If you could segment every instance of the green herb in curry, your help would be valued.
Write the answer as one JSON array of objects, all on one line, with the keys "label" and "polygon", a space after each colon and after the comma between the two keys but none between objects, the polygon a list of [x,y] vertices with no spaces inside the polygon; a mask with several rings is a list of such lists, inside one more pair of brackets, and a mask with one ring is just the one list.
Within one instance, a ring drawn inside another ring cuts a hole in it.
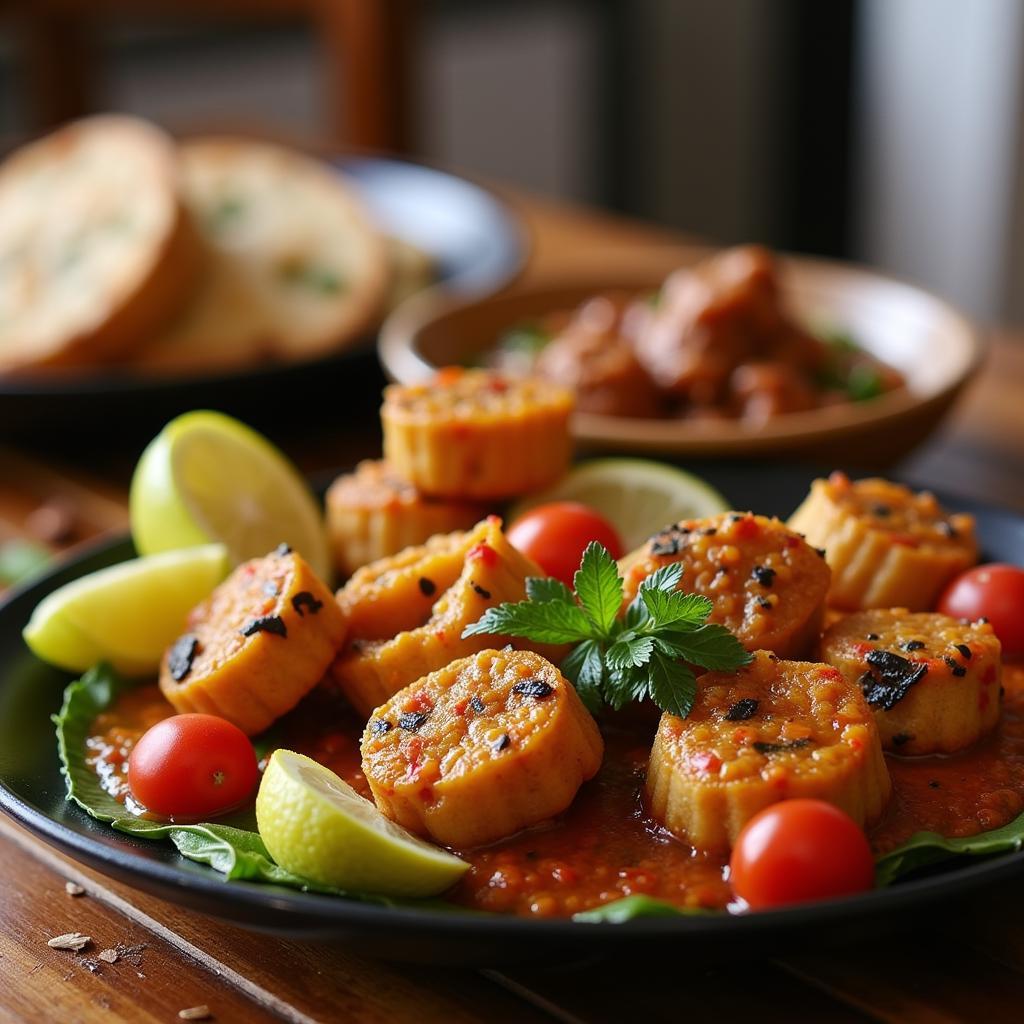
[{"label": "green herb in curry", "polygon": [[724,626],[707,622],[713,603],[706,597],[678,592],[683,567],[678,562],[661,568],[646,578],[622,617],[619,613],[623,602],[623,583],[615,561],[603,546],[593,541],[587,548],[574,578],[575,593],[555,579],[528,579],[526,601],[499,605],[464,630],[463,637],[490,634],[520,637],[547,644],[574,644],[574,648],[561,664],[562,672],[574,682],[581,697],[593,712],[605,703],[615,709],[650,697],[661,710],[686,718],[696,696],[696,680],[691,664],[714,670],[732,671],[750,662],[751,656]]}]

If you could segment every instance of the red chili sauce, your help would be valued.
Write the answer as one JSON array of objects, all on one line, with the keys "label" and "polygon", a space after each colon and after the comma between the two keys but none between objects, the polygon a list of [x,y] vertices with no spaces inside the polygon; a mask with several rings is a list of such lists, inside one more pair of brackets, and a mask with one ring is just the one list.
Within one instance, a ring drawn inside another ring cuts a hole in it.
[{"label": "red chili sauce", "polygon": [[[637,892],[683,906],[722,908],[732,896],[723,875],[726,859],[697,852],[669,834],[645,814],[642,796],[645,769],[657,718],[638,710],[601,723],[607,749],[599,775],[583,786],[570,809],[557,819],[485,848],[458,852],[473,865],[448,898],[481,910],[547,917],[567,916]],[[874,848],[881,854],[923,829],[949,836],[965,836],[1001,827],[1024,811],[1024,663],[1004,669],[1005,700],[998,729],[970,749],[956,755],[909,758],[886,754],[894,791],[882,821],[869,831]],[[362,725],[336,696],[317,690],[279,724],[279,745],[303,752],[332,769],[367,797],[370,793],[360,769],[359,740]],[[129,692],[95,721],[88,743],[88,761],[110,792],[125,800],[127,761],[133,744],[147,728],[173,712],[154,684]]]}]

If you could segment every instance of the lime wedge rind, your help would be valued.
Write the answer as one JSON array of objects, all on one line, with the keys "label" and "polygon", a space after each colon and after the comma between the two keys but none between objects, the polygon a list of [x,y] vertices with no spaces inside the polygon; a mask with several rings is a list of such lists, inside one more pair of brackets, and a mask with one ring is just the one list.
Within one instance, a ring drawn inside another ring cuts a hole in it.
[{"label": "lime wedge rind", "polygon": [[183,631],[186,614],[222,581],[228,570],[227,552],[222,545],[207,545],[138,558],[110,566],[67,583],[47,596],[38,604],[22,634],[28,646],[41,659],[73,673],[84,671],[99,661],[108,661],[115,669],[129,675],[141,675],[155,671],[167,646]]},{"label": "lime wedge rind", "polygon": [[322,514],[316,498],[294,465],[266,438],[232,417],[210,410],[196,410],[173,419],[145,450],[133,477],[130,500],[132,532],[138,551],[147,554],[208,541],[225,543],[233,564],[264,555],[283,541],[303,555],[320,578],[330,579],[331,563]]},{"label": "lime wedge rind", "polygon": [[323,765],[295,752],[279,749],[271,757],[257,796],[256,811],[260,834],[269,852],[281,867],[318,883],[352,891],[362,891],[391,896],[416,898],[437,895],[451,886],[470,867],[465,861],[415,836],[383,816],[374,806]]},{"label": "lime wedge rind", "polygon": [[510,518],[514,519],[529,509],[548,502],[568,500],[579,501],[596,509],[616,526],[627,549],[639,546],[651,535],[665,526],[685,518],[702,518],[728,510],[731,506],[724,496],[704,480],[680,468],[651,460],[630,458],[602,458],[583,462],[572,469],[558,484],[519,503],[511,511]]}]

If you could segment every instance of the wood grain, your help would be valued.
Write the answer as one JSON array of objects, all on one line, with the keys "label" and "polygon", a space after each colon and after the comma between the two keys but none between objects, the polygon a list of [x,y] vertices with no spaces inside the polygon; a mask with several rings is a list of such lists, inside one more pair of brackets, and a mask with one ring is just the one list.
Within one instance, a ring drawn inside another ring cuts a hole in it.
[{"label": "wood grain", "polygon": [[870,959],[833,953],[802,958],[787,965],[795,976],[814,985],[833,999],[843,1000],[877,1020],[893,1024],[953,1024],[969,1020],[991,1024],[1019,1024],[1024,997],[1024,976],[956,940],[939,942],[916,933],[898,943],[882,940],[872,949]]},{"label": "wood grain", "polygon": [[578,1019],[592,1022],[642,1021],[646,1024],[679,1024],[680,1020],[725,1022],[747,1020],[761,1024],[793,1024],[795,1006],[800,1008],[801,1019],[818,1024],[860,1024],[873,1018],[842,1001],[837,1001],[784,969],[766,961],[733,962],[726,965],[678,964],[663,960],[641,979],[634,974],[588,967],[493,973],[517,992],[528,992]]},{"label": "wood grain", "polygon": [[[0,848],[6,881],[0,907],[0,971],[5,982],[0,1004],[10,1020],[80,1022],[130,1020],[145,1024],[174,1020],[179,1010],[205,1004],[224,1021],[226,1007],[254,1024],[281,1019],[280,1015],[248,998],[205,965],[200,964],[149,929],[89,896],[70,897],[64,889],[66,878],[84,878],[80,870],[57,871],[42,850],[30,855],[26,847],[9,839],[15,827],[4,820],[0,822]],[[91,936],[93,942],[79,954],[47,947],[48,938],[75,931]],[[133,956],[124,956],[110,965],[95,959],[98,951],[120,947],[143,947]]]},{"label": "wood grain", "polygon": [[[315,946],[256,933],[197,914],[107,878],[42,845],[19,826],[0,817],[0,842],[5,872],[27,860],[34,870],[31,883],[18,885],[18,901],[0,903],[0,953],[5,934],[37,930],[52,917],[52,931],[42,938],[42,949],[54,963],[80,968],[81,956],[48,950],[45,937],[75,930],[95,936],[89,954],[117,942],[152,942],[150,947],[172,952],[177,963],[196,967],[227,984],[245,1000],[292,1021],[342,1020],[360,1024],[413,1020],[429,1024],[534,1024],[551,1018],[473,971],[389,964],[360,957],[341,947],[319,944]],[[89,898],[69,899],[62,886],[67,878],[84,886]],[[213,1000],[205,988],[198,999],[175,1008]],[[77,979],[85,986],[89,977]]]}]

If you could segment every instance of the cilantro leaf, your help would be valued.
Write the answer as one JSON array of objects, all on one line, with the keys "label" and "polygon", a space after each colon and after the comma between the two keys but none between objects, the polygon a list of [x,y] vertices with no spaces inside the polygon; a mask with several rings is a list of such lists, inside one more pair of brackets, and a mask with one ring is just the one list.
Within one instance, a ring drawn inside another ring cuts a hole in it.
[{"label": "cilantro leaf", "polygon": [[641,667],[647,663],[654,648],[655,640],[649,636],[628,637],[622,636],[608,648],[606,655],[606,662],[609,668],[613,670],[623,669],[631,667]]},{"label": "cilantro leaf", "polygon": [[729,630],[720,624],[707,623],[697,629],[684,631],[670,630],[660,633],[655,642],[660,650],[669,655],[703,667],[710,670],[733,671],[750,663],[752,657]]},{"label": "cilantro leaf", "polygon": [[564,583],[552,577],[529,577],[526,581],[526,589],[528,600],[537,603],[552,601],[560,601],[567,604],[575,605],[575,600],[572,592]]},{"label": "cilantro leaf", "polygon": [[663,628],[670,625],[683,625],[695,628],[701,626],[705,623],[713,608],[712,602],[705,596],[645,588],[641,585],[640,594],[656,626]]},{"label": "cilantro leaf", "polygon": [[681,718],[686,718],[693,706],[696,695],[696,680],[693,672],[683,663],[666,656],[658,650],[652,654],[649,665],[648,682],[651,697],[659,708]]},{"label": "cilantro leaf", "polygon": [[615,621],[623,600],[623,582],[618,573],[617,564],[606,549],[596,541],[592,541],[584,551],[580,567],[574,575],[574,587],[584,611],[597,630],[606,633],[610,631]]},{"label": "cilantro leaf", "polygon": [[550,601],[538,603],[524,601],[516,603],[505,603],[496,607],[489,608],[480,620],[466,627],[462,633],[462,638],[480,634],[490,635],[524,637],[540,643],[560,644],[565,643],[576,643],[592,637],[593,628],[586,615],[576,605],[568,605],[560,601]]},{"label": "cilantro leaf", "polygon": [[722,671],[734,671],[752,659],[726,627],[706,622],[714,606],[707,597],[678,590],[684,574],[679,562],[663,566],[643,580],[635,597],[622,612],[624,582],[610,553],[596,542],[588,545],[574,578],[574,591],[554,579],[529,578],[526,582],[527,600],[488,609],[480,620],[464,629],[462,637],[484,634],[521,637],[540,643],[574,645],[560,666],[565,677],[572,681],[588,709],[595,713],[605,704],[615,709],[650,697],[661,709],[685,718],[692,707],[697,692],[693,666]]},{"label": "cilantro leaf", "polygon": [[651,617],[646,605],[643,600],[642,596],[639,592],[630,603],[626,610],[623,621],[624,627],[628,630],[636,629],[649,621]]},{"label": "cilantro leaf", "polygon": [[602,703],[602,688],[604,680],[604,666],[600,644],[594,640],[587,640],[580,644],[567,655],[560,667],[562,672],[575,686],[585,705],[593,714],[598,711]]},{"label": "cilantro leaf", "polygon": [[682,578],[682,565],[678,563],[670,563],[661,567],[644,579],[640,585],[640,590],[655,590],[670,593],[677,590]]},{"label": "cilantro leaf", "polygon": [[635,701],[643,700],[647,693],[647,668],[631,668],[612,670],[606,676],[604,691],[605,700],[615,710],[621,710],[625,705]]}]

